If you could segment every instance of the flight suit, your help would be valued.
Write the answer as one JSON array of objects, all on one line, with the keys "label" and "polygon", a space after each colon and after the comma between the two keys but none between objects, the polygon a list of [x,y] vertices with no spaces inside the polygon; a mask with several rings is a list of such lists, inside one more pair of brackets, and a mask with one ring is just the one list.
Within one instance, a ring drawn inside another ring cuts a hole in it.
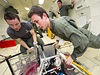
[{"label": "flight suit", "polygon": [[85,25],[81,28],[88,29],[89,25],[90,24],[87,24]]},{"label": "flight suit", "polygon": [[74,20],[67,16],[62,16],[62,17],[55,19],[50,19],[51,31],[56,35],[67,41],[73,42],[72,43],[74,47],[74,50],[72,54],[71,55],[72,59],[75,60],[76,60],[76,58],[82,55],[86,50],[88,46],[95,48],[100,48],[100,45],[96,42],[99,42],[100,44],[100,37],[98,37],[94,35],[89,31],[84,28],[78,28]]},{"label": "flight suit", "polygon": [[68,11],[69,9],[73,9],[74,7],[75,6],[67,5],[63,5],[59,10],[58,14],[60,14],[60,16],[68,16]]},{"label": "flight suit", "polygon": [[54,19],[52,18],[57,16],[56,15],[54,12],[50,11],[46,14],[48,14],[50,16],[48,17]]}]

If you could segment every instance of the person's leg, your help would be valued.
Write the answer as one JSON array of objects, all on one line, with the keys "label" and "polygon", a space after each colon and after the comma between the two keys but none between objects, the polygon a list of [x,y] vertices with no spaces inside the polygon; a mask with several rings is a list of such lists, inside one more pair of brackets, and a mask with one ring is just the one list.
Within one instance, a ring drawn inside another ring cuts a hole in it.
[{"label": "person's leg", "polygon": [[100,37],[100,33],[99,32],[98,37]]},{"label": "person's leg", "polygon": [[89,47],[96,48],[96,49],[100,49],[100,33],[98,36],[92,35],[90,36],[96,39],[94,40],[92,39],[89,44]]},{"label": "person's leg", "polygon": [[20,52],[25,52],[27,49],[21,45],[20,48]]},{"label": "person's leg", "polygon": [[95,42],[93,44],[95,47],[94,48],[100,49],[100,36],[97,36],[97,38]]}]

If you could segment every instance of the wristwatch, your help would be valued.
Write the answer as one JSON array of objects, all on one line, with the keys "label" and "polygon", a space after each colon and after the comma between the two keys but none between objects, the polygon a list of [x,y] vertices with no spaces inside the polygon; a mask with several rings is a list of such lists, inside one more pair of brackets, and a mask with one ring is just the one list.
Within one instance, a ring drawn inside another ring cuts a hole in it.
[{"label": "wristwatch", "polygon": [[37,45],[39,43],[37,42],[33,42],[33,45]]}]

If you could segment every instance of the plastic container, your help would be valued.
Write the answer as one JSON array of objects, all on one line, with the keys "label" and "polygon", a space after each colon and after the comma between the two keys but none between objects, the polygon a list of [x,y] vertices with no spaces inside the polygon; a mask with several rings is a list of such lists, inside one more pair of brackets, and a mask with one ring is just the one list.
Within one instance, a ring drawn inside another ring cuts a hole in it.
[{"label": "plastic container", "polygon": [[17,45],[15,40],[6,40],[4,41],[0,41],[0,48],[3,48],[15,46]]}]

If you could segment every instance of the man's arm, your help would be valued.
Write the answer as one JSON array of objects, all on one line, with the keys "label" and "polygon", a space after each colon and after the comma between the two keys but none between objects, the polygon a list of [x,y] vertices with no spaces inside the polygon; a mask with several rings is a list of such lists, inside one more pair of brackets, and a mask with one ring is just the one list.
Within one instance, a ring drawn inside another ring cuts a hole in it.
[{"label": "man's arm", "polygon": [[71,4],[69,5],[65,5],[65,7],[67,10],[75,8],[74,7],[74,0],[71,0]]},{"label": "man's arm", "polygon": [[57,11],[56,10],[57,14],[61,14],[59,13],[61,12]]},{"label": "man's arm", "polygon": [[37,37],[35,31],[34,33],[34,29],[31,29],[30,32],[32,34],[34,42],[37,42]]},{"label": "man's arm", "polygon": [[30,49],[24,41],[20,38],[19,38],[17,39],[16,39],[20,44],[28,50]]},{"label": "man's arm", "polygon": [[[69,25],[69,23],[66,21],[57,22],[57,24],[59,24],[59,25],[57,25],[57,26],[55,25],[56,27],[55,27],[56,32],[59,32],[59,33],[64,40],[66,38],[66,41],[71,41],[75,49],[78,49],[73,51],[75,55],[75,58],[73,58],[72,56],[67,59],[67,64],[71,64],[71,62],[76,59],[76,57],[78,57],[81,56],[84,52],[85,51],[85,48],[88,45],[89,41],[87,37],[77,29],[75,28],[72,25]],[[60,24],[62,24],[60,25]],[[60,31],[60,32],[59,31]]]}]

